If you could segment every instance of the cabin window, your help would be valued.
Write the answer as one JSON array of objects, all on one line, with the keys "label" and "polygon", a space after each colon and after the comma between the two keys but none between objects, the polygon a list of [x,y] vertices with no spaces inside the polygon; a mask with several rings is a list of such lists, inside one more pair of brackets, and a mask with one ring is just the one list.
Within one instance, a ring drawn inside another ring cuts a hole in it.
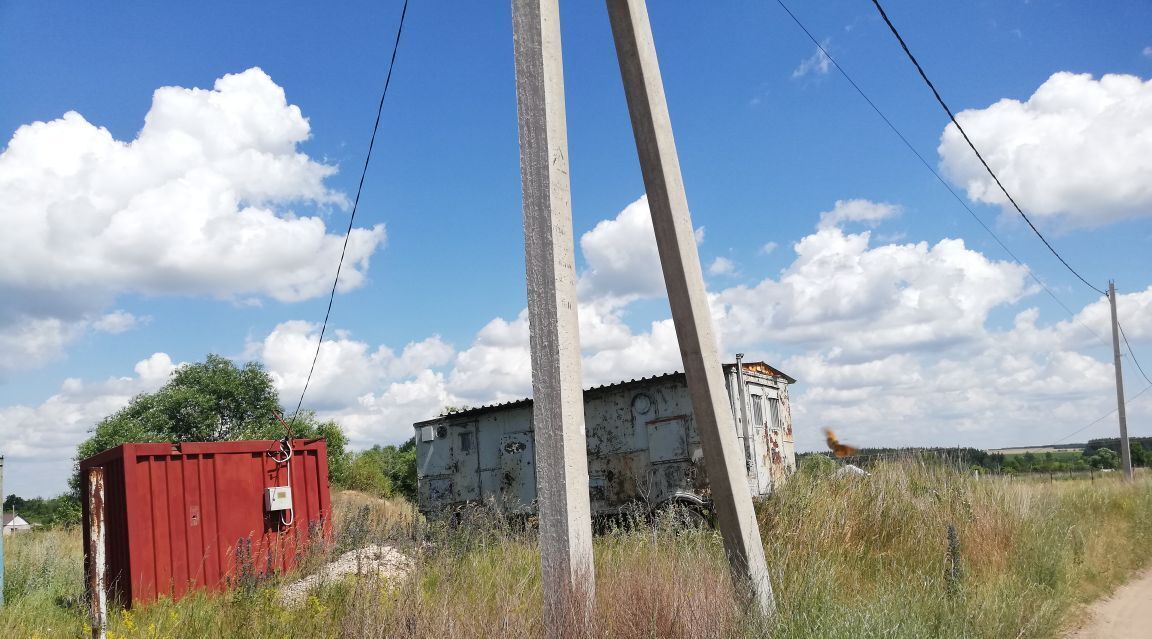
[{"label": "cabin window", "polygon": [[762,403],[762,395],[751,394],[751,403],[753,423],[758,426],[764,424],[764,417]]},{"label": "cabin window", "polygon": [[768,398],[769,413],[769,427],[778,429],[783,427],[780,413],[779,400],[775,398]]},{"label": "cabin window", "polygon": [[466,431],[459,434],[460,438],[460,453],[468,453],[472,451],[472,437],[473,433],[469,431]]}]

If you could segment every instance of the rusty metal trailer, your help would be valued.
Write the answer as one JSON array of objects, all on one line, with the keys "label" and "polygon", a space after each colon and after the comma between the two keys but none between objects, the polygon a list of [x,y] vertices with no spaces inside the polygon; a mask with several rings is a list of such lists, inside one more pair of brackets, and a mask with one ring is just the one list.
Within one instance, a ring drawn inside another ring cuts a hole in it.
[{"label": "rusty metal trailer", "polygon": [[[710,491],[684,373],[672,373],[588,389],[584,393],[590,496],[593,515],[617,514],[637,506],[652,509],[674,502],[703,508],[710,506]],[[531,399],[464,410],[415,424],[419,509],[428,516],[483,502],[505,514],[534,514],[536,507],[536,468]],[[747,484],[753,496],[767,495],[796,468],[788,388],[795,380],[763,362],[724,365],[724,378],[740,444],[745,452]]]},{"label": "rusty metal trailer", "polygon": [[245,576],[290,571],[311,542],[330,536],[332,530],[326,442],[297,439],[290,442],[269,440],[248,441],[124,444],[81,461],[86,572],[92,596],[102,603],[109,599],[127,607],[164,598],[178,599],[196,589],[222,590]]}]

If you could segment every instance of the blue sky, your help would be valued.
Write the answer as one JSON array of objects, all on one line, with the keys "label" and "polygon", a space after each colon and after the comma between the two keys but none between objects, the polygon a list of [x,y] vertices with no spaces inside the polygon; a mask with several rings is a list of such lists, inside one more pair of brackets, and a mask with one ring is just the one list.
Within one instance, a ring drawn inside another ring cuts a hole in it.
[{"label": "blue sky", "polygon": [[[264,361],[291,406],[309,361],[364,154],[400,8],[399,3],[231,3],[98,5],[69,3],[0,3],[0,195],[6,240],[0,240],[0,439],[10,492],[51,494],[63,489],[70,456],[88,428],[135,393],[157,388],[174,365],[214,353]],[[823,425],[860,445],[955,444],[986,446],[1049,442],[1080,428],[1114,407],[1110,362],[1105,306],[989,195],[965,148],[943,137],[947,120],[868,1],[855,0],[792,8],[887,115],[1008,245],[1075,313],[1074,321],[1037,288],[888,129],[775,3],[653,3],[650,10],[684,175],[724,349],[764,357],[801,380],[792,393],[800,448],[818,448]],[[478,403],[524,395],[528,386],[518,154],[510,17],[507,3],[412,4],[359,213],[350,279],[337,298],[330,327],[336,331],[305,405],[344,422],[357,446],[396,442],[445,403]],[[1124,324],[1138,354],[1152,350],[1152,288],[1147,250],[1152,239],[1152,36],[1152,7],[1137,1],[1111,3],[1109,11],[1069,2],[961,2],[944,5],[892,1],[887,10],[935,82],[1027,210],[1066,258],[1098,287],[1117,280]],[[587,382],[600,383],[679,368],[646,219],[643,191],[604,5],[568,2],[562,8],[574,223],[578,239]],[[1132,431],[1151,435],[1147,395],[1130,405]],[[1073,438],[1108,435],[1116,429],[1113,417]],[[1128,370],[1130,397],[1147,385]]]}]

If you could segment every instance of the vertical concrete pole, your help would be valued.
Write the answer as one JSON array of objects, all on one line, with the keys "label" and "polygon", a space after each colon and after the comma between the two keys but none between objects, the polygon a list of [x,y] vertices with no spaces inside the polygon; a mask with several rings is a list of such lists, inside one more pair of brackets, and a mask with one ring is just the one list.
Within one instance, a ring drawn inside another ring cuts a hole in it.
[{"label": "vertical concrete pole", "polygon": [[1123,473],[1124,479],[1131,481],[1133,477],[1129,440],[1127,432],[1125,403],[1123,385],[1120,344],[1118,325],[1114,282],[1110,280],[1108,294],[1110,304],[1112,331],[1114,351],[1114,369],[1116,382],[1117,402],[1117,409],[1120,432],[1120,448]]},{"label": "vertical concrete pole", "polygon": [[89,547],[86,554],[88,563],[86,567],[93,639],[105,639],[107,631],[107,585],[106,526],[104,468],[97,467],[89,469],[86,495],[89,517],[87,522]]},{"label": "vertical concrete pole", "polygon": [[558,0],[513,0],[512,7],[521,164],[533,393],[533,415],[536,449],[545,627],[551,637],[567,636],[590,620],[594,590],[588,474],[575,273]]},{"label": "vertical concrete pole", "polygon": [[775,607],[764,551],[755,517],[738,438],[726,396],[718,349],[675,145],[645,0],[606,0],[666,286],[716,510],[735,585],[751,610],[773,616]]}]

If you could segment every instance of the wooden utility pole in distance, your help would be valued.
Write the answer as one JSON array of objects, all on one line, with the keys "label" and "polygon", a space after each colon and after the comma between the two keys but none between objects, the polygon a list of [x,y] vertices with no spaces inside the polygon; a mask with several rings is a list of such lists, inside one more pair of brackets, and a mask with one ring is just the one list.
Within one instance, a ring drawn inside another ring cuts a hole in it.
[{"label": "wooden utility pole in distance", "polygon": [[527,273],[539,513],[539,544],[541,553],[545,627],[549,637],[571,636],[590,621],[594,594],[589,488],[574,257],[558,0],[513,0],[512,6]]},{"label": "wooden utility pole in distance", "polygon": [[1127,431],[1125,405],[1123,386],[1119,330],[1117,318],[1116,297],[1114,282],[1110,279],[1108,294],[1110,304],[1112,332],[1114,351],[1114,366],[1118,406],[1117,409],[1119,421],[1121,458],[1124,478],[1130,482],[1133,478],[1133,474],[1129,441]]},{"label": "wooden utility pole in distance", "polygon": [[696,426],[700,436],[715,507],[736,588],[745,597],[749,608],[770,617],[776,610],[762,543],[754,512],[743,458],[728,402],[712,321],[646,6],[645,0],[606,0],[667,291],[690,394]]}]

